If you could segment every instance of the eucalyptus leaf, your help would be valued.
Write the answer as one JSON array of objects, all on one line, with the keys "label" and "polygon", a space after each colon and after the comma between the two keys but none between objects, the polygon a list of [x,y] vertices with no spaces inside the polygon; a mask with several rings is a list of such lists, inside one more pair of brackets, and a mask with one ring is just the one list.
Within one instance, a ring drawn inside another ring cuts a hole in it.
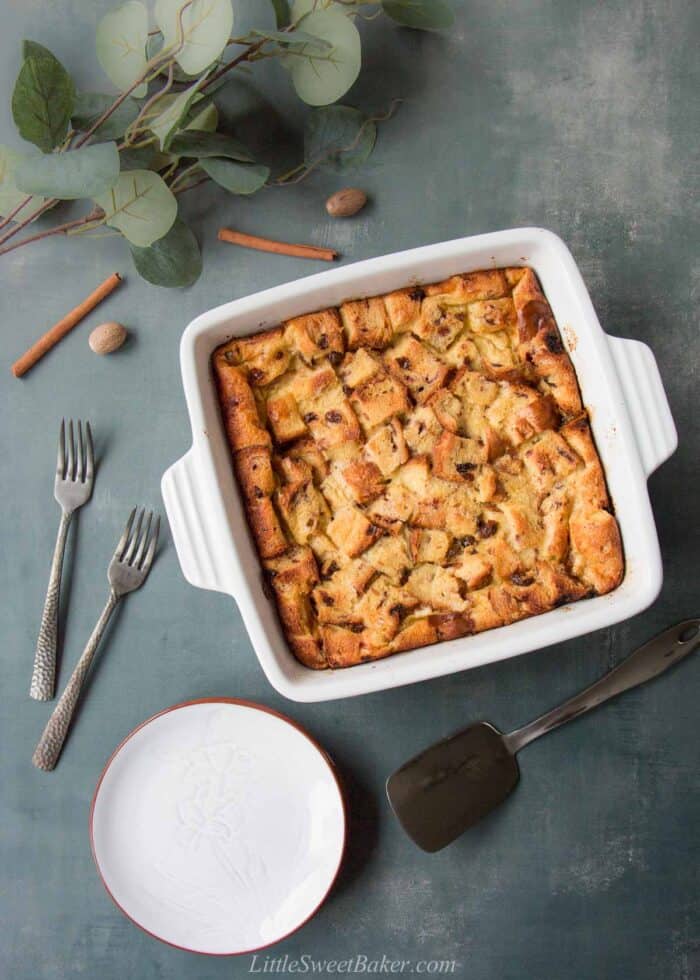
[{"label": "eucalyptus leaf", "polygon": [[223,133],[186,131],[176,135],[171,142],[170,149],[172,153],[180,156],[197,158],[220,157],[228,158],[242,162],[251,163],[254,159],[249,150],[235,138]]},{"label": "eucalyptus leaf", "polygon": [[144,169],[161,169],[158,167],[153,167],[152,163],[157,153],[154,149],[153,145],[134,148],[125,148],[119,151],[120,161],[120,169],[124,171]]},{"label": "eucalyptus leaf", "polygon": [[168,150],[170,142],[177,130],[183,126],[186,115],[199,93],[198,88],[202,80],[202,79],[176,95],[167,93],[155,104],[162,109],[159,114],[148,123],[149,129],[158,138],[161,150]]},{"label": "eucalyptus leaf", "polygon": [[[193,101],[187,114],[176,132],[176,139],[178,132],[214,133],[219,123],[219,111],[211,100],[202,98],[201,103],[198,96]],[[161,170],[173,163],[178,163],[179,155],[173,152],[163,153],[159,151],[153,154],[153,158],[148,166],[148,170]],[[204,109],[199,108],[203,103]]]},{"label": "eucalyptus leaf", "polygon": [[199,165],[216,183],[232,193],[245,195],[254,193],[263,187],[269,176],[270,171],[268,167],[257,164],[244,164],[228,159],[214,157],[202,159]]},{"label": "eucalyptus leaf", "polygon": [[133,170],[120,174],[115,185],[107,193],[94,197],[95,203],[105,211],[105,224],[117,229],[134,245],[146,247],[164,236],[171,228],[177,215],[177,200],[159,175],[150,170]]},{"label": "eucalyptus leaf", "polygon": [[19,73],[12,96],[12,112],[14,121],[21,136],[45,152],[49,152],[62,142],[67,132],[74,106],[75,90],[72,80],[59,61],[48,51],[46,54],[32,54],[25,59]]},{"label": "eucalyptus leaf", "polygon": [[180,17],[184,42],[174,55],[182,70],[191,75],[197,75],[212,64],[219,56],[228,42],[233,27],[233,10],[231,0],[195,0],[183,10],[183,0],[156,0],[155,9],[156,22],[163,35],[165,47],[178,46]]},{"label": "eucalyptus leaf", "polygon": [[85,197],[95,197],[108,191],[116,182],[120,167],[119,153],[115,142],[109,142],[55,154],[27,157],[16,175],[17,186],[26,193],[53,197],[63,200],[73,200]]},{"label": "eucalyptus leaf", "polygon": [[[9,214],[21,203],[26,200],[27,194],[19,189],[16,182],[16,174],[23,163],[30,158],[8,147],[0,145],[0,216],[5,217]],[[26,211],[22,211],[22,218],[32,210],[44,204],[44,199],[40,197],[34,197],[25,205]]]},{"label": "eucalyptus leaf", "polygon": [[[199,88],[206,88],[206,92],[200,91],[193,100],[180,125],[179,129],[193,129],[211,131],[215,130],[218,123],[218,112],[214,103],[214,99],[217,93],[232,81],[224,76],[212,82],[208,82]],[[212,119],[216,119],[216,124],[212,125]]]},{"label": "eucalyptus leaf", "polygon": [[[75,99],[75,105],[72,116],[72,124],[75,130],[84,131],[89,129],[115,101],[114,96],[100,93],[78,92]],[[134,121],[140,110],[139,104],[132,97],[127,97],[121,104],[98,128],[93,135],[96,140],[108,140],[121,138],[130,124]]]},{"label": "eucalyptus leaf", "polygon": [[22,59],[25,60],[31,56],[43,56],[52,58],[57,61],[58,61],[53,53],[46,47],[38,42],[28,39],[24,39],[22,43]]},{"label": "eucalyptus leaf", "polygon": [[331,0],[293,0],[290,14],[292,23],[296,24],[306,15],[318,9],[330,9],[342,13],[345,17],[354,12],[352,8],[341,3],[336,3]]},{"label": "eucalyptus leaf", "polygon": [[172,154],[159,151],[154,151],[148,166],[147,169],[159,172],[179,162],[179,158]]},{"label": "eucalyptus leaf", "polygon": [[288,0],[271,0],[275,15],[276,27],[279,29],[286,27],[291,23],[291,14]]},{"label": "eucalyptus leaf", "polygon": [[218,111],[214,103],[214,93],[209,91],[205,94],[198,92],[178,125],[178,130],[196,130],[215,131],[218,124]]},{"label": "eucalyptus leaf", "polygon": [[357,109],[348,106],[334,105],[313,110],[308,116],[304,131],[304,161],[307,166],[322,158],[320,168],[342,173],[357,170],[367,159],[373,150],[376,139],[376,125]]},{"label": "eucalyptus leaf", "polygon": [[188,131],[192,130],[196,131],[215,132],[217,128],[219,119],[218,109],[215,104],[208,102],[199,110],[196,99],[185,119],[184,129]]},{"label": "eucalyptus leaf", "polygon": [[420,30],[437,30],[449,28],[453,24],[454,14],[449,4],[444,0],[381,0],[384,12],[392,19],[403,26]]},{"label": "eucalyptus leaf", "polygon": [[331,50],[322,52],[315,50],[285,54],[285,65],[289,71],[297,94],[309,105],[327,105],[340,99],[352,85],[358,76],[361,64],[361,44],[359,32],[350,19],[342,13],[332,9],[310,12],[298,22],[304,32],[331,43]]},{"label": "eucalyptus leaf", "polygon": [[[98,25],[96,36],[96,48],[98,61],[107,76],[120,91],[126,91],[137,78],[144,74],[147,66],[146,47],[148,36],[148,9],[138,0],[128,0],[123,5],[103,16]],[[132,94],[137,98],[145,97],[148,85],[141,83]]]},{"label": "eucalyptus leaf", "polygon": [[164,287],[184,287],[193,284],[200,276],[202,269],[202,259],[198,243],[193,233],[180,218],[176,218],[168,233],[148,247],[130,246],[133,261],[136,269],[142,278],[153,284]]},{"label": "eucalyptus leaf", "polygon": [[195,126],[192,125],[195,120],[199,120],[203,117],[206,110],[213,105],[213,94],[204,94],[198,93],[191,103],[187,111],[184,115],[180,123],[179,129],[202,128],[199,124]]}]

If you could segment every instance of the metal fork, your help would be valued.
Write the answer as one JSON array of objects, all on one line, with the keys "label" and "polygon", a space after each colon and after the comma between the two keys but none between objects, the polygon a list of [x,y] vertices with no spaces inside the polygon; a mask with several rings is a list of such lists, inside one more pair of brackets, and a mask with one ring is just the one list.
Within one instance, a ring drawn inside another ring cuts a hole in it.
[{"label": "metal fork", "polygon": [[59,757],[79,699],[82,687],[99,643],[113,612],[122,598],[142,585],[149,573],[154,557],[159,533],[160,516],[153,522],[153,513],[149,512],[144,526],[144,510],[133,508],[108,569],[109,597],[84,650],[45,728],[32,757],[33,765],[48,772],[54,769]]},{"label": "metal fork", "polygon": [[77,424],[77,444],[74,438],[73,420],[69,420],[68,431],[68,442],[67,447],[65,419],[61,422],[54,495],[62,510],[61,518],[51,566],[48,588],[36,648],[29,696],[37,700],[50,700],[54,694],[61,574],[68,529],[74,512],[89,500],[92,492],[94,472],[94,453],[90,423],[86,422],[84,440],[81,420]]}]

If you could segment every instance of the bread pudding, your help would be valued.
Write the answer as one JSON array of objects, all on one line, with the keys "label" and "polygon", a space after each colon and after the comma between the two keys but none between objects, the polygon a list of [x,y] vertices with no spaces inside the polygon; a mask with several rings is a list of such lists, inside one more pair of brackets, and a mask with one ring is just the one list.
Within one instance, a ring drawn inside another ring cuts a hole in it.
[{"label": "bread pudding", "polygon": [[621,539],[576,377],[549,305],[531,268],[472,271],[434,284],[412,286],[292,318],[272,329],[223,344],[212,359],[224,424],[253,537],[288,641],[297,658],[310,669],[340,668],[504,625],[616,588],[624,575]]}]

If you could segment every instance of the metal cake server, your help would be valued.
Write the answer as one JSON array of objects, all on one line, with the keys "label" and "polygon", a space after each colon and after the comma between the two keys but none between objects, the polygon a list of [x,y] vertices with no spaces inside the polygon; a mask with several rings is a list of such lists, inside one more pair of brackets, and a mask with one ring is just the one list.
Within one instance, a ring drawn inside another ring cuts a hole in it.
[{"label": "metal cake server", "polygon": [[61,424],[54,491],[54,495],[62,511],[51,567],[49,581],[36,648],[29,695],[36,700],[50,700],[54,696],[60,589],[64,554],[68,530],[74,512],[89,500],[92,494],[94,474],[94,452],[90,424],[86,421],[84,439],[81,420],[77,421],[77,442],[74,437],[73,420],[69,420],[67,446],[66,441],[65,418]]},{"label": "metal cake server", "polygon": [[535,739],[576,718],[612,698],[655,677],[700,648],[700,618],[684,621],[668,629],[639,648],[621,663],[583,691],[518,730],[505,735],[487,722],[478,722],[433,745],[406,763],[389,777],[386,788],[389,801],[404,830],[423,851],[434,852],[446,846],[504,801],[519,782],[519,770],[515,757],[518,751]]}]

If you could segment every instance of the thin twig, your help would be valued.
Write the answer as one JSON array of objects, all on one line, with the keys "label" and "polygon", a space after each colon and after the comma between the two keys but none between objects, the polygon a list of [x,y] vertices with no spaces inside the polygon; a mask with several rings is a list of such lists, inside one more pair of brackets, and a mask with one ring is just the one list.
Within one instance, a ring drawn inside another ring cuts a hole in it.
[{"label": "thin twig", "polygon": [[269,39],[264,38],[252,45],[231,61],[223,65],[205,82],[200,91],[204,91],[214,82],[243,61],[250,60],[251,56],[258,52]]},{"label": "thin twig", "polygon": [[96,131],[123,103],[131,94],[143,81],[143,77],[139,77],[136,81],[131,84],[98,118],[81,137],[76,144],[76,149],[82,147],[92,136]]},{"label": "thin twig", "polygon": [[37,233],[10,245],[0,249],[0,255],[6,254],[25,245],[35,241],[55,235],[66,233],[68,230],[88,223],[94,221],[102,214],[101,209],[95,209],[87,215],[77,219],[72,220]]},{"label": "thin twig", "polygon": [[47,201],[22,221],[15,225],[15,227],[6,232],[0,238],[0,245],[2,245],[38,217],[57,203],[59,199],[53,198]]},{"label": "thin twig", "polygon": [[177,176],[176,176],[169,186],[171,191],[174,192],[177,185],[181,182],[183,178],[189,175],[200,166],[198,161],[183,169]]},{"label": "thin twig", "polygon": [[173,83],[174,73],[174,61],[169,64],[167,80],[160,90],[155,93],[144,103],[135,119],[129,126],[125,134],[125,144],[128,148],[130,144],[130,134],[136,135],[140,125],[144,120],[148,112],[157,101],[171,89]]},{"label": "thin twig", "polygon": [[159,142],[158,137],[154,136],[149,137],[149,138],[130,144],[124,142],[117,145],[118,150],[128,149],[131,150],[136,150],[154,143]]},{"label": "thin twig", "polygon": [[203,176],[202,178],[183,187],[180,187],[173,191],[176,196],[186,192],[205,183],[211,179],[209,176]]},{"label": "thin twig", "polygon": [[9,213],[5,218],[0,221],[0,229],[4,227],[12,221],[15,217],[32,199],[32,195],[28,195],[13,209]]}]

